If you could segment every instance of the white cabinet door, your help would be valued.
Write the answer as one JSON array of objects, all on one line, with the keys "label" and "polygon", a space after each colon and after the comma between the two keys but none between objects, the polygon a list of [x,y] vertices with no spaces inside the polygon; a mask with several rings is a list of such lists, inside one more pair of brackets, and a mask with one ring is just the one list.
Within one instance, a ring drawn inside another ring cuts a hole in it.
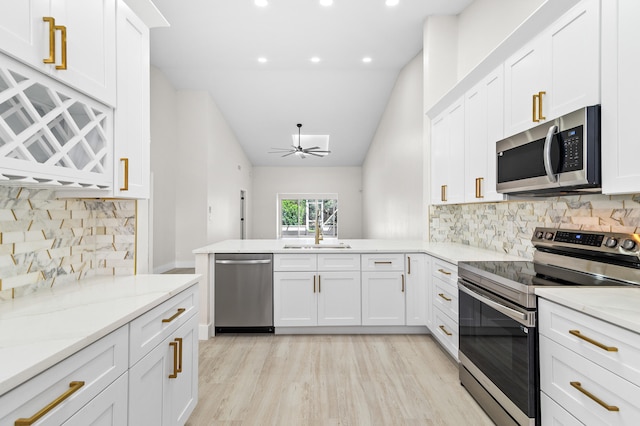
[{"label": "white cabinet door", "polygon": [[[114,107],[116,100],[116,49],[115,6],[116,0],[73,0],[55,1],[51,0],[51,15],[55,20],[56,24],[66,28],[66,69],[60,70],[53,66],[49,67],[50,72],[57,78],[97,99]],[[65,48],[61,45],[58,51]],[[61,59],[56,62],[61,63]]]},{"label": "white cabinet door", "polygon": [[0,50],[16,58],[31,64],[38,64],[39,68],[43,66],[43,60],[49,56],[47,25],[42,18],[49,15],[49,6],[48,1],[38,0],[32,0],[12,1],[0,1],[0,37],[1,43]]},{"label": "white cabinet door", "polygon": [[127,401],[128,385],[128,373],[125,373],[121,376],[64,423],[63,426],[121,426],[127,424],[127,414],[128,405]]},{"label": "white cabinet door", "polygon": [[640,168],[637,163],[640,156],[640,144],[637,140],[637,132],[635,125],[640,114],[640,87],[637,82],[640,71],[640,26],[637,22],[640,18],[640,2],[633,0],[606,0],[602,6],[602,155],[602,191],[606,194],[635,193],[640,192]]},{"label": "white cabinet door", "polygon": [[406,285],[405,289],[406,311],[406,325],[427,325],[428,312],[430,307],[427,304],[428,300],[427,291],[428,279],[430,276],[430,266],[429,257],[425,254],[419,253],[406,254]]},{"label": "white cabinet door", "polygon": [[179,364],[179,371],[175,379],[169,379],[169,384],[166,404],[171,406],[167,425],[181,425],[185,424],[197,404],[198,398],[198,337],[197,333],[198,323],[198,316],[194,314],[189,321],[177,331],[173,340],[180,339],[178,348],[179,354],[178,360]]},{"label": "white cabinet door", "polygon": [[274,272],[274,327],[301,326],[313,326],[317,325],[317,277],[315,272]]},{"label": "white cabinet door", "polygon": [[150,73],[149,50],[149,30],[144,24],[128,7],[124,2],[120,1],[118,5],[118,13],[117,22],[118,26],[117,43],[118,68],[117,107],[115,112],[114,181],[114,196],[128,198],[148,198],[150,191]]},{"label": "white cabinet door", "polygon": [[600,0],[588,0],[580,3],[552,25],[548,31],[549,42],[550,78],[547,88],[547,96],[544,111],[552,119],[574,111],[582,107],[599,104],[600,98]]},{"label": "white cabinet door", "polygon": [[317,313],[317,324],[323,326],[336,326],[361,325],[361,294],[360,271],[337,271],[335,272],[321,272],[318,274]]},{"label": "white cabinet door", "polygon": [[548,56],[548,40],[541,35],[525,46],[505,61],[505,136],[509,136],[527,129],[545,121],[544,108],[548,91],[547,84],[549,80],[549,65],[545,63]]},{"label": "white cabinet door", "polygon": [[431,180],[432,184],[431,195],[432,204],[452,204],[464,202],[465,161],[464,156],[464,126],[465,122],[464,97],[462,97],[432,122],[431,131]]},{"label": "white cabinet door", "polygon": [[466,160],[465,177],[465,202],[483,202],[503,200],[503,195],[496,192],[496,142],[502,138],[504,133],[504,89],[503,66],[501,65],[467,93],[465,97],[465,148],[464,152]]},{"label": "white cabinet door", "polygon": [[405,325],[405,285],[403,272],[362,272],[362,325]]}]

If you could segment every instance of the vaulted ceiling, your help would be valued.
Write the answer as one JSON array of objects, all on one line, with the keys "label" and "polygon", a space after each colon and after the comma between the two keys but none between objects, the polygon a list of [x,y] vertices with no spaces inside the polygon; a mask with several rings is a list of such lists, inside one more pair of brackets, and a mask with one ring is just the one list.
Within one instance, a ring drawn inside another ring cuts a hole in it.
[{"label": "vaulted ceiling", "polygon": [[[397,6],[386,6],[384,0],[334,0],[333,6],[323,7],[318,0],[269,0],[266,7],[257,7],[252,0],[153,0],[172,26],[156,29],[151,30],[151,60],[168,78],[176,89],[206,90],[211,94],[252,163],[259,166],[361,166],[399,72],[422,48],[424,19],[430,15],[458,14],[473,0],[400,0]],[[290,147],[297,123],[303,123],[302,134],[330,135],[329,144],[330,154],[323,158],[283,157],[268,153],[271,147]],[[371,62],[362,62],[366,56]]]}]

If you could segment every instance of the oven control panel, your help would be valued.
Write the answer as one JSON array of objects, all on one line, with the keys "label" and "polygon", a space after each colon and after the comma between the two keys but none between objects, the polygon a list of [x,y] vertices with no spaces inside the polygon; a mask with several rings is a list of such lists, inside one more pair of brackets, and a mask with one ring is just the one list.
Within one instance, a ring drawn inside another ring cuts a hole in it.
[{"label": "oven control panel", "polygon": [[551,228],[536,228],[531,241],[535,247],[578,247],[584,250],[592,251],[613,253],[640,257],[640,234],[600,232],[588,232],[572,230],[566,230]]}]

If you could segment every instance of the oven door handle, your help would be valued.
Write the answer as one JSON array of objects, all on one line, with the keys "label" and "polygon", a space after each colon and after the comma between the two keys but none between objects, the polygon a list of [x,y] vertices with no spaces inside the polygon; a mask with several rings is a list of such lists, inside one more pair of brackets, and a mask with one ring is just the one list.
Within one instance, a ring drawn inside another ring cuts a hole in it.
[{"label": "oven door handle", "polygon": [[523,325],[530,327],[535,326],[533,317],[531,319],[531,313],[527,313],[521,312],[504,305],[477,292],[472,290],[459,281],[459,290],[467,294],[477,300],[487,305]]}]

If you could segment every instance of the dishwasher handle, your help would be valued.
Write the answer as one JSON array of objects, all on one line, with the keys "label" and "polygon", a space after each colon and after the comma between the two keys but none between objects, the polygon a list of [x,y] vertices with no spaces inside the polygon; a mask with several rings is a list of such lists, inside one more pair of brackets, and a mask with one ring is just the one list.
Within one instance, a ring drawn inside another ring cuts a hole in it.
[{"label": "dishwasher handle", "polygon": [[216,264],[235,265],[244,265],[263,264],[267,264],[271,263],[271,259],[256,259],[252,260],[216,260],[215,262]]}]

